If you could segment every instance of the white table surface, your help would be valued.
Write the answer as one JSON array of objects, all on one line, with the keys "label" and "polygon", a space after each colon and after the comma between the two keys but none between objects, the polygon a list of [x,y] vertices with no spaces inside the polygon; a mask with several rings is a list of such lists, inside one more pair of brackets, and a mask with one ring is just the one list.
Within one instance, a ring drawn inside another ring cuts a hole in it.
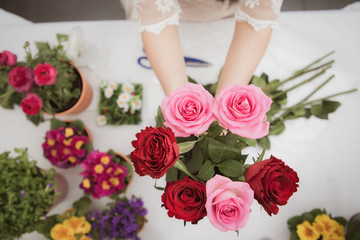
[{"label": "white table surface", "polygon": [[[298,190],[285,206],[280,207],[279,214],[270,218],[256,201],[252,206],[252,212],[246,227],[240,230],[239,238],[234,232],[223,233],[214,228],[206,218],[195,225],[188,224],[184,229],[183,221],[167,217],[166,210],[161,207],[161,192],[153,188],[154,180],[149,177],[140,177],[136,174],[127,194],[142,197],[149,212],[147,216],[148,222],[139,236],[143,239],[171,240],[176,239],[235,239],[258,240],[262,239],[283,240],[290,238],[286,222],[288,218],[316,208],[325,208],[334,216],[343,216],[347,218],[360,211],[360,189],[358,185],[360,181],[360,159],[358,155],[360,130],[359,124],[360,112],[360,91],[349,95],[341,96],[335,99],[342,103],[341,107],[331,115],[329,121],[314,118],[293,120],[286,123],[286,130],[281,136],[271,137],[272,147],[266,152],[266,157],[273,155],[280,158],[297,171],[300,181]],[[135,134],[148,125],[153,125],[157,107],[164,95],[158,82],[152,71],[140,68],[137,64],[137,58],[143,55],[141,41],[136,22],[124,21],[91,21],[89,22],[63,22],[59,23],[0,25],[0,51],[9,50],[17,54],[18,58],[23,60],[25,55],[22,47],[25,41],[47,41],[56,44],[55,33],[69,33],[75,27],[81,27],[88,42],[93,56],[81,69],[93,88],[94,97],[91,104],[85,112],[75,116],[61,117],[61,119],[71,119],[78,118],[84,121],[93,133],[95,150],[106,151],[111,148],[128,155],[132,150],[131,141],[135,139]],[[332,50],[336,51],[333,57],[336,61],[326,76],[320,77],[317,81],[289,96],[290,102],[296,101],[331,74],[336,74],[335,78],[317,96],[323,96],[356,87],[360,90],[360,10],[349,10],[294,12],[283,12],[279,18],[280,28],[274,32],[267,51],[256,73],[267,72],[271,78],[285,78],[308,63]],[[181,23],[180,28],[181,41],[185,55],[202,58],[214,64],[211,68],[188,69],[188,74],[202,83],[214,82],[224,61],[234,26],[233,19],[207,23]],[[144,84],[144,102],[141,125],[110,127],[98,127],[95,122],[98,99],[98,87],[101,79],[121,82],[130,81]],[[30,155],[44,168],[53,167],[43,156],[41,144],[50,124],[44,122],[37,127],[25,119],[25,114],[17,107],[13,110],[0,109],[0,152],[11,150],[15,147],[27,147]],[[80,166],[71,169],[55,169],[66,176],[70,186],[67,198],[50,212],[61,213],[71,206],[72,202],[83,194],[78,186],[81,180],[78,174],[81,170]],[[45,239],[35,233],[25,235],[20,239]],[[99,201],[94,201],[93,207],[101,207],[110,200],[105,198]],[[157,185],[164,185],[165,181],[161,179]],[[255,148],[248,152],[255,154]]]}]

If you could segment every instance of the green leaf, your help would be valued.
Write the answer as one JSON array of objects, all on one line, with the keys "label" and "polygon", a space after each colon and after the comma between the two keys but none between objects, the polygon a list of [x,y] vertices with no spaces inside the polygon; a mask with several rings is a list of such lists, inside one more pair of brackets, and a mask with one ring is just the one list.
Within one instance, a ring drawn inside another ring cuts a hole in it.
[{"label": "green leaf", "polygon": [[251,80],[251,83],[256,86],[262,88],[262,89],[266,87],[267,83],[267,82],[264,78],[260,77],[254,75]]},{"label": "green leaf", "polygon": [[87,196],[84,196],[82,197],[73,203],[73,205],[72,205],[75,210],[75,212],[76,216],[81,217],[79,216],[84,216],[88,210],[88,206],[89,207],[91,203],[91,199]]},{"label": "green leaf", "polygon": [[199,146],[197,145],[196,144],[192,150],[192,156],[190,160],[186,165],[189,171],[194,174],[195,173],[199,171],[203,163],[203,154]]},{"label": "green leaf", "polygon": [[194,146],[198,140],[194,141],[190,141],[184,142],[178,144],[179,148],[179,154],[182,154],[187,152],[191,150],[191,148],[192,150]]},{"label": "green leaf", "polygon": [[265,137],[258,139],[257,138],[257,142],[262,148],[266,149],[270,149],[270,141],[268,136],[265,136]]},{"label": "green leaf", "polygon": [[179,170],[173,166],[174,167],[172,167],[167,171],[166,176],[166,182],[168,182],[177,181],[178,179],[178,174]]},{"label": "green leaf", "polygon": [[178,159],[174,165],[174,167],[175,167],[179,170],[183,172],[191,177],[195,180],[196,180],[198,179],[194,176],[192,175],[194,174],[190,173],[185,164],[179,159]]},{"label": "green leaf", "polygon": [[58,223],[59,223],[57,215],[47,216],[46,220],[39,221],[36,225],[35,230],[36,231],[41,234],[50,239],[50,234],[52,227]]},{"label": "green leaf", "polygon": [[321,119],[328,119],[328,114],[336,111],[339,106],[341,105],[339,102],[335,101],[323,100],[322,103],[314,105],[310,108],[310,112],[315,116]]},{"label": "green leaf", "polygon": [[239,135],[238,140],[243,142],[247,144],[246,145],[254,147],[256,146],[256,140],[248,138],[240,137]]},{"label": "green leaf", "polygon": [[208,160],[206,160],[202,166],[200,170],[198,175],[197,176],[200,180],[205,181],[206,181],[212,178],[215,174],[215,172],[213,164]]},{"label": "green leaf", "polygon": [[59,34],[59,32],[56,36],[59,43],[60,45],[63,41],[64,42],[68,41],[69,35],[65,34]]},{"label": "green leaf", "polygon": [[38,49],[39,55],[43,55],[44,53],[44,55],[49,54],[50,51],[51,53],[51,48],[49,44],[46,42],[35,42],[36,46]]},{"label": "green leaf", "polygon": [[156,119],[155,117],[156,123],[156,127],[162,127],[166,128],[165,127],[163,124],[165,120],[162,113],[161,107],[159,105],[158,109]]},{"label": "green leaf", "polygon": [[210,138],[211,137],[215,139],[224,131],[224,128],[223,128],[219,125],[217,121],[215,121],[209,126],[208,130],[208,134]]},{"label": "green leaf", "polygon": [[57,129],[61,128],[62,127],[66,127],[66,123],[65,122],[55,118],[52,118],[50,121],[50,129],[54,130]]},{"label": "green leaf", "polygon": [[209,147],[208,145],[209,152],[209,156],[211,160],[215,163],[218,163],[225,160],[232,159],[236,158],[240,153],[240,150],[232,146],[225,144],[222,143],[211,138],[209,138]]},{"label": "green leaf", "polygon": [[223,161],[216,165],[221,173],[228,177],[239,177],[243,175],[243,164],[237,161],[233,160],[225,160],[227,161]]},{"label": "green leaf", "polygon": [[263,160],[265,154],[265,150],[264,148],[261,154],[260,154],[258,158],[255,162],[259,162]]},{"label": "green leaf", "polygon": [[4,94],[0,95],[0,103],[3,108],[9,109],[13,109],[14,107],[14,99],[17,94],[18,94],[9,84],[6,91]]},{"label": "green leaf", "polygon": [[279,120],[274,121],[276,122],[271,122],[269,130],[269,134],[267,135],[278,135],[282,133],[285,129],[285,125],[283,121]]},{"label": "green leaf", "polygon": [[75,120],[70,122],[69,126],[74,128],[79,129],[83,131],[85,130],[85,128],[84,124],[81,120],[77,119]]}]

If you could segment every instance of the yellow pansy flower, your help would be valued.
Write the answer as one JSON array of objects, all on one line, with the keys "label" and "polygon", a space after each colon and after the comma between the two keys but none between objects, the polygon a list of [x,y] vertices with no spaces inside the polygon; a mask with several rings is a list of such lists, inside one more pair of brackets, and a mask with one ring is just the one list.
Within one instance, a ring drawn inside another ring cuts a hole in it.
[{"label": "yellow pansy flower", "polygon": [[74,135],[74,133],[73,129],[68,127],[69,128],[65,128],[65,137],[68,138]]},{"label": "yellow pansy flower", "polygon": [[296,232],[300,240],[317,240],[320,236],[320,234],[316,231],[315,230],[309,221],[305,221],[301,224],[297,225],[297,230]]},{"label": "yellow pansy flower", "polygon": [[97,164],[94,169],[96,173],[101,174],[104,170],[104,169],[103,165],[99,164]]},{"label": "yellow pansy flower", "polygon": [[60,223],[57,224],[53,226],[50,232],[50,234],[51,238],[55,240],[68,240],[70,236],[72,236],[74,234],[72,230]]}]

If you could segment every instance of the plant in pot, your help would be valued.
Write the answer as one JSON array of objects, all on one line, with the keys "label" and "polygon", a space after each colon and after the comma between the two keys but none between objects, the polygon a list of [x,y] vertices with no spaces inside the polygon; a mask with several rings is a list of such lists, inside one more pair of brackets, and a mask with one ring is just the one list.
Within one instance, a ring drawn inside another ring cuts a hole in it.
[{"label": "plant in pot", "polygon": [[36,161],[29,159],[27,149],[14,149],[18,156],[12,157],[10,152],[4,152],[0,154],[0,168],[2,171],[0,178],[0,239],[10,239],[19,238],[22,234],[31,232],[35,230],[37,223],[44,219],[51,208],[55,203],[57,197],[60,202],[59,197],[64,197],[66,193],[61,193],[57,192],[56,187],[55,173],[54,169],[46,171],[36,166]]},{"label": "plant in pot", "polygon": [[86,109],[92,98],[92,92],[91,87],[77,68],[65,54],[63,43],[68,40],[68,35],[57,34],[58,45],[52,47],[46,42],[36,42],[36,46],[38,51],[36,55],[31,54],[29,41],[25,43],[24,47],[26,54],[26,60],[21,62],[17,61],[17,56],[9,51],[4,51],[0,53],[0,105],[4,108],[13,109],[15,105],[19,105],[25,113],[28,119],[36,125],[44,121],[44,112],[54,115],[78,113]]},{"label": "plant in pot", "polygon": [[90,130],[86,128],[82,121],[78,119],[73,121],[63,121],[53,118],[50,122],[50,127],[51,129],[46,132],[45,140],[42,145],[44,153],[44,157],[50,161],[54,166],[62,168],[67,168],[76,166],[80,163],[86,158],[88,153],[93,150],[92,141],[92,136]]},{"label": "plant in pot", "polygon": [[80,184],[80,188],[84,190],[85,194],[90,194],[94,198],[99,199],[103,197],[107,197],[116,198],[120,194],[125,192],[132,179],[133,175],[133,171],[132,166],[129,159],[124,155],[110,150],[106,152],[102,152],[95,150],[88,154],[87,158],[80,164],[84,170],[79,174],[83,176],[83,180]]},{"label": "plant in pot", "polygon": [[88,220],[92,223],[91,237],[94,239],[108,240],[112,239],[121,240],[130,239],[135,240],[139,240],[138,234],[142,229],[146,221],[147,210],[144,206],[142,199],[132,196],[129,200],[127,197],[117,198],[113,201],[107,204],[106,209],[94,211],[88,215]]},{"label": "plant in pot", "polygon": [[141,121],[141,112],[143,97],[143,88],[141,84],[127,83],[102,82],[100,89],[100,97],[98,107],[98,113],[97,122],[99,126],[108,125],[117,125],[128,124],[126,125],[139,124]]}]

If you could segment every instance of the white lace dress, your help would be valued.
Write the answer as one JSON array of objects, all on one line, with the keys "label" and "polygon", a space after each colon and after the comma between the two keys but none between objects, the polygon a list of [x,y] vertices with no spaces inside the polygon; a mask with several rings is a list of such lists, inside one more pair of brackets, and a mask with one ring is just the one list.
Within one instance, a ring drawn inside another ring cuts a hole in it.
[{"label": "white lace dress", "polygon": [[246,21],[257,31],[267,28],[276,28],[277,24],[277,20],[283,0],[239,0],[230,4],[230,0],[221,1],[211,0],[121,0],[125,10],[127,18],[138,20],[141,32],[145,30],[150,32],[159,33],[167,25],[178,25],[180,21],[210,21],[233,16],[236,21]]}]

